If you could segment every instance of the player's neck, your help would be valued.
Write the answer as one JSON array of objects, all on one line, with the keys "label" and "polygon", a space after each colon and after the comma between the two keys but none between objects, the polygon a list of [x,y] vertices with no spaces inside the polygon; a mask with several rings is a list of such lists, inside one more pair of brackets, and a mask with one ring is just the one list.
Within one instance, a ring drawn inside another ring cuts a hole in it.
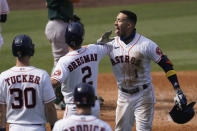
[{"label": "player's neck", "polygon": [[16,62],[16,66],[19,67],[29,66],[30,65],[29,61],[30,57],[28,56],[26,56],[22,58],[17,58]]},{"label": "player's neck", "polygon": [[136,29],[135,29],[127,36],[122,36],[119,38],[123,41],[124,41],[125,44],[129,44],[134,38],[136,33]]},{"label": "player's neck", "polygon": [[77,106],[77,114],[82,115],[90,115],[91,113],[91,108],[78,108]]},{"label": "player's neck", "polygon": [[68,46],[68,48],[69,52],[77,50],[81,48],[81,46],[74,48],[72,48]]}]

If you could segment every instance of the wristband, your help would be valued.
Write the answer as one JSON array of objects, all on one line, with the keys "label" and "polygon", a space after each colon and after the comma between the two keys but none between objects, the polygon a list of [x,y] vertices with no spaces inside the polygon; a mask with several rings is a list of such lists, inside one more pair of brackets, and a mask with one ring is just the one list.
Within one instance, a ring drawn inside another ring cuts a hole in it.
[{"label": "wristband", "polygon": [[170,71],[166,72],[166,76],[167,78],[176,74],[176,71],[174,70],[168,70]]},{"label": "wristband", "polygon": [[6,128],[0,128],[0,131],[6,131]]}]

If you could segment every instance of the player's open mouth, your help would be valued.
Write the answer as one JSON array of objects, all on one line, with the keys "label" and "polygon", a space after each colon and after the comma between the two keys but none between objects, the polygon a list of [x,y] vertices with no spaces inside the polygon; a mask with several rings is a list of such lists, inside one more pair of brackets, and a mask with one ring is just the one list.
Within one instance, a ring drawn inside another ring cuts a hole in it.
[{"label": "player's open mouth", "polygon": [[118,27],[117,28],[116,26],[115,31],[116,36],[119,32],[120,31]]}]

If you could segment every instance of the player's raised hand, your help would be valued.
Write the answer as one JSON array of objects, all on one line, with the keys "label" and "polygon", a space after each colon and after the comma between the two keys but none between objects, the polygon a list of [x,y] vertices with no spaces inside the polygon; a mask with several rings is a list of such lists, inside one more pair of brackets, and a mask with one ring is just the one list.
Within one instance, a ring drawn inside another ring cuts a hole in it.
[{"label": "player's raised hand", "polygon": [[107,31],[109,32],[105,32],[97,41],[97,43],[102,44],[104,44],[113,40],[115,38],[110,38],[110,36],[112,33],[112,31]]}]

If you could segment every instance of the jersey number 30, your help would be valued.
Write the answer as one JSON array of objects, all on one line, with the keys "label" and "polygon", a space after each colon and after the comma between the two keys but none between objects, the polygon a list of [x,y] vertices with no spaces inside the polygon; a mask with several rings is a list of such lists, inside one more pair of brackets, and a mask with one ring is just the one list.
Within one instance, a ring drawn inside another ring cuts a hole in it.
[{"label": "jersey number 30", "polygon": [[29,87],[27,88],[26,88],[23,90],[19,88],[14,88],[10,89],[10,95],[12,95],[12,97],[14,100],[15,101],[11,103],[12,108],[15,109],[19,109],[23,107],[24,105],[27,108],[31,108],[35,107],[36,103],[36,91],[33,87]]}]

